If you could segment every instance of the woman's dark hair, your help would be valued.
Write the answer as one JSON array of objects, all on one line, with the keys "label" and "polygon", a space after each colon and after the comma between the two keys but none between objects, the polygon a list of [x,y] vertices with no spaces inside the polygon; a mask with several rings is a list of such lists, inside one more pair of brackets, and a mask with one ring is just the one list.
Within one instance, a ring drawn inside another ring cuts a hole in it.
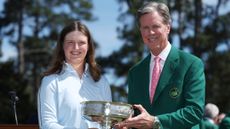
[{"label": "woman's dark hair", "polygon": [[87,51],[85,62],[87,62],[89,65],[89,71],[94,81],[98,81],[100,79],[101,75],[101,71],[95,60],[95,55],[94,44],[93,39],[87,27],[79,21],[76,21],[69,24],[63,28],[59,36],[59,37],[55,50],[53,57],[53,60],[51,66],[44,74],[46,76],[52,74],[57,73],[57,74],[61,72],[63,64],[65,60],[65,56],[63,47],[65,36],[69,33],[77,30],[78,31],[82,32],[88,39],[88,53]]}]

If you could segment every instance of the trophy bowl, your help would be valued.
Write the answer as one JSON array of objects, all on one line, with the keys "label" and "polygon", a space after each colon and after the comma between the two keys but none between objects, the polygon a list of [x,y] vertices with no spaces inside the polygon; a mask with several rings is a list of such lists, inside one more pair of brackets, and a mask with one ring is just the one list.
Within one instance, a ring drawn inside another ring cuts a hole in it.
[{"label": "trophy bowl", "polygon": [[90,121],[93,121],[99,123],[102,127],[104,129],[110,129],[111,127],[112,126],[118,122],[120,122],[126,119],[132,115],[133,115],[134,111],[133,110],[132,105],[120,102],[116,102],[100,101],[83,101],[82,103],[81,101],[82,107],[82,113],[83,117]]}]

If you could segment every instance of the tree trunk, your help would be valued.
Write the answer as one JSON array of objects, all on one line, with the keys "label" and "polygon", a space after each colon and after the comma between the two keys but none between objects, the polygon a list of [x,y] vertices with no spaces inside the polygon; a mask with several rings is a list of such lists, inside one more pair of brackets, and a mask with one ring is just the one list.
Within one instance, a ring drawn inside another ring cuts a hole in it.
[{"label": "tree trunk", "polygon": [[22,7],[19,14],[18,27],[18,37],[17,41],[18,57],[18,64],[19,72],[20,74],[24,74],[25,68],[24,52],[24,48],[23,33],[23,9],[24,11],[23,7],[23,3],[20,4],[22,4],[21,7]]},{"label": "tree trunk", "polygon": [[198,56],[199,57],[201,57],[201,52],[202,54],[200,47],[200,39],[199,35],[201,34],[201,29],[202,13],[202,0],[195,0],[195,20],[194,35],[194,48],[193,50],[194,54]]}]

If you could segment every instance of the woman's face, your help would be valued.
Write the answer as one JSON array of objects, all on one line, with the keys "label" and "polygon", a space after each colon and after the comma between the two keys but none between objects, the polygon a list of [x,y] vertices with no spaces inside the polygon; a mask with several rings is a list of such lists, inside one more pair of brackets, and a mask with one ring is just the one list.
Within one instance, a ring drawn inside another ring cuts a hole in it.
[{"label": "woman's face", "polygon": [[65,59],[67,63],[74,65],[76,65],[84,63],[86,55],[87,55],[88,47],[88,39],[86,35],[85,35],[81,32],[76,30],[76,31],[71,32],[66,35],[64,41],[63,50],[64,48]]}]

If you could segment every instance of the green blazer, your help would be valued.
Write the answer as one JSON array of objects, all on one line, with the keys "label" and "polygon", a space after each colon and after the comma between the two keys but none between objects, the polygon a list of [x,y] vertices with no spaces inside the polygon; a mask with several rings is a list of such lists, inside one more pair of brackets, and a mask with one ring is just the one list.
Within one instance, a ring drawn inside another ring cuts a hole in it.
[{"label": "green blazer", "polygon": [[210,122],[208,119],[204,118],[204,120],[203,118],[200,124],[200,129],[219,129],[218,125],[215,124]]},{"label": "green blazer", "polygon": [[157,87],[152,104],[150,103],[149,94],[149,70],[150,60],[151,56],[150,54],[144,59],[138,63],[129,70],[128,81],[128,85],[129,89],[128,94],[128,103],[133,104],[141,104],[150,114],[158,117],[161,123],[163,129],[199,129],[199,124],[202,118],[203,114],[203,110],[205,102],[205,84],[204,67],[202,61],[198,58],[175,48],[173,45],[165,62]]}]

